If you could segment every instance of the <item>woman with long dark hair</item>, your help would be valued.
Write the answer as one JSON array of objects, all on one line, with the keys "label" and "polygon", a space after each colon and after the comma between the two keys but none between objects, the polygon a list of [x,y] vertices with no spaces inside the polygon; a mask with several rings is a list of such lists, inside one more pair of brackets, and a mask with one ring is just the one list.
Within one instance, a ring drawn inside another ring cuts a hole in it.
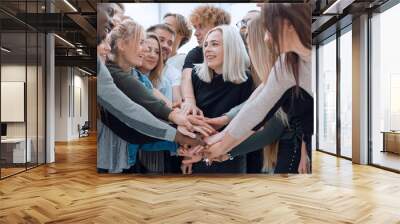
[{"label": "woman with long dark hair", "polygon": [[311,152],[311,138],[313,131],[313,100],[311,88],[311,13],[309,4],[263,4],[262,9],[263,24],[266,29],[264,43],[272,46],[272,58],[277,58],[265,84],[255,91],[258,95],[244,105],[237,116],[233,119],[217,140],[214,139],[215,144],[205,151],[209,160],[219,158],[224,160],[230,158],[229,152],[251,135],[268,123],[278,109],[282,108],[287,115],[290,129],[294,132],[294,139],[280,141],[278,155],[278,161],[275,168],[275,173],[297,173],[299,165],[306,164]]}]

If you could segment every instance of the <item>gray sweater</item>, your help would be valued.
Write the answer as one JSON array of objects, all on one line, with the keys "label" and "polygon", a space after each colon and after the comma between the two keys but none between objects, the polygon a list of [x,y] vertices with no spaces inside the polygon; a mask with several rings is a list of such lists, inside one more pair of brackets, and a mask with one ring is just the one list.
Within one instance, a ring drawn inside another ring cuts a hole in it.
[{"label": "gray sweater", "polygon": [[139,104],[133,101],[127,96],[116,86],[110,73],[104,64],[97,58],[97,102],[109,112],[118,118],[128,126],[147,136],[170,141],[174,141],[176,133],[176,129],[160,120]]},{"label": "gray sweater", "polygon": [[[278,102],[287,90],[297,85],[292,72],[288,70],[284,64],[284,55],[281,56],[282,61],[277,60],[269,75],[265,86],[260,86],[253,92],[257,92],[257,97],[252,97],[254,94],[246,101],[244,106],[240,110],[240,111],[230,123],[226,129],[230,135],[237,139],[241,138],[247,134],[251,133],[252,129],[258,125],[265,118],[268,113],[274,113],[273,108],[279,109]],[[311,62],[300,60],[299,71],[299,86],[312,96],[311,85]]]}]

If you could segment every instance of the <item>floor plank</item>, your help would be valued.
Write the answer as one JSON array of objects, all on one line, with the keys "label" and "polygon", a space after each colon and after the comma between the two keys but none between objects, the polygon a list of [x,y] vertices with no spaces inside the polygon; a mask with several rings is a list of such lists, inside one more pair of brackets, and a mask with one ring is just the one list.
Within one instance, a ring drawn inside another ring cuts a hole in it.
[{"label": "floor plank", "polygon": [[400,223],[400,175],[369,166],[356,165],[347,160],[341,159],[319,152],[313,153],[313,175],[283,175],[277,176],[255,175],[239,176],[235,175],[201,176],[153,176],[110,174],[96,174],[96,138],[90,137],[65,144],[56,144],[56,163],[43,166],[0,181],[0,223]]}]

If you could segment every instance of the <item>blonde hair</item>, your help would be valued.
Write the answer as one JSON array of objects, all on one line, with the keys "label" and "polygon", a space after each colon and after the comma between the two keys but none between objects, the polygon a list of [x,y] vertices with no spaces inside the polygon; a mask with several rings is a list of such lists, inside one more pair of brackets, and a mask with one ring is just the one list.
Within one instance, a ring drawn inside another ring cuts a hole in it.
[{"label": "blonde hair", "polygon": [[[277,163],[277,157],[279,146],[279,139],[271,144],[264,147],[263,150],[263,161],[262,172],[267,173],[272,173]],[[279,108],[277,112],[276,112],[274,116],[281,120],[281,121],[287,128],[289,125],[287,114],[281,109],[283,108]]]},{"label": "blonde hair", "polygon": [[158,87],[159,83],[160,85],[162,72],[164,65],[162,55],[161,45],[159,39],[157,35],[153,33],[147,33],[146,39],[152,39],[156,40],[157,44],[159,48],[159,52],[158,54],[159,58],[156,67],[150,71],[149,78],[152,83],[154,87]]},{"label": "blonde hair", "polygon": [[251,59],[252,65],[256,74],[264,84],[267,79],[267,77],[272,67],[273,62],[277,60],[272,57],[275,57],[271,53],[271,48],[264,41],[264,37],[266,29],[263,25],[262,17],[259,14],[257,17],[250,21],[247,30],[248,43],[249,55]]},{"label": "blonde hair", "polygon": [[[262,17],[259,15],[249,23],[247,30],[248,34],[248,45],[249,53],[254,71],[262,82],[265,83],[267,80],[273,64],[277,60],[271,52],[272,47],[268,45],[264,41],[264,37],[266,29],[263,25]],[[279,146],[279,140],[273,143],[264,147],[263,150],[263,163],[262,172],[271,173],[276,165],[277,163],[277,157]],[[273,115],[277,117],[283,122],[285,126],[289,126],[287,115],[281,108]]]},{"label": "blonde hair", "polygon": [[230,14],[224,10],[213,6],[211,5],[203,5],[194,9],[189,17],[189,19],[192,25],[201,24],[199,25],[206,26],[210,26],[214,27],[220,25],[224,25],[222,24],[229,25],[231,21],[231,19]]},{"label": "blonde hair", "polygon": [[134,21],[133,19],[129,18],[130,19],[125,19],[111,31],[110,36],[110,45],[111,49],[110,54],[110,60],[114,62],[116,62],[117,59],[119,54],[118,43],[121,41],[127,41],[131,39],[137,40],[136,41],[135,50],[139,44],[140,40],[140,36],[144,31],[143,27],[139,24]]},{"label": "blonde hair", "polygon": [[[234,27],[226,25],[222,25],[216,27],[212,29],[206,34],[205,39],[209,36],[209,34],[216,31],[221,31],[223,38],[223,52],[224,56],[223,61],[223,74],[222,74],[224,82],[231,82],[237,84],[245,82],[248,78],[245,71],[250,66],[250,61],[243,42],[239,33]],[[206,60],[201,64],[194,67],[200,79],[205,82],[210,83],[213,77],[213,71],[208,66]],[[205,60],[205,50],[203,50],[203,56]],[[203,49],[205,49],[204,44],[207,41],[204,41],[203,45]]]}]

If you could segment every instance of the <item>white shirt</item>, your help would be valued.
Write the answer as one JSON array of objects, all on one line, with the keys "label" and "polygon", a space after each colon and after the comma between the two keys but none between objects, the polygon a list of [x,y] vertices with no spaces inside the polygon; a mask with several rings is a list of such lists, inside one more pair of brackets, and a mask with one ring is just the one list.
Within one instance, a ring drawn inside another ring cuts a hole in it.
[{"label": "white shirt", "polygon": [[181,83],[181,71],[177,69],[172,65],[168,63],[168,60],[164,67],[162,73],[162,77],[165,78],[171,83],[172,87],[177,86],[179,86]]}]

